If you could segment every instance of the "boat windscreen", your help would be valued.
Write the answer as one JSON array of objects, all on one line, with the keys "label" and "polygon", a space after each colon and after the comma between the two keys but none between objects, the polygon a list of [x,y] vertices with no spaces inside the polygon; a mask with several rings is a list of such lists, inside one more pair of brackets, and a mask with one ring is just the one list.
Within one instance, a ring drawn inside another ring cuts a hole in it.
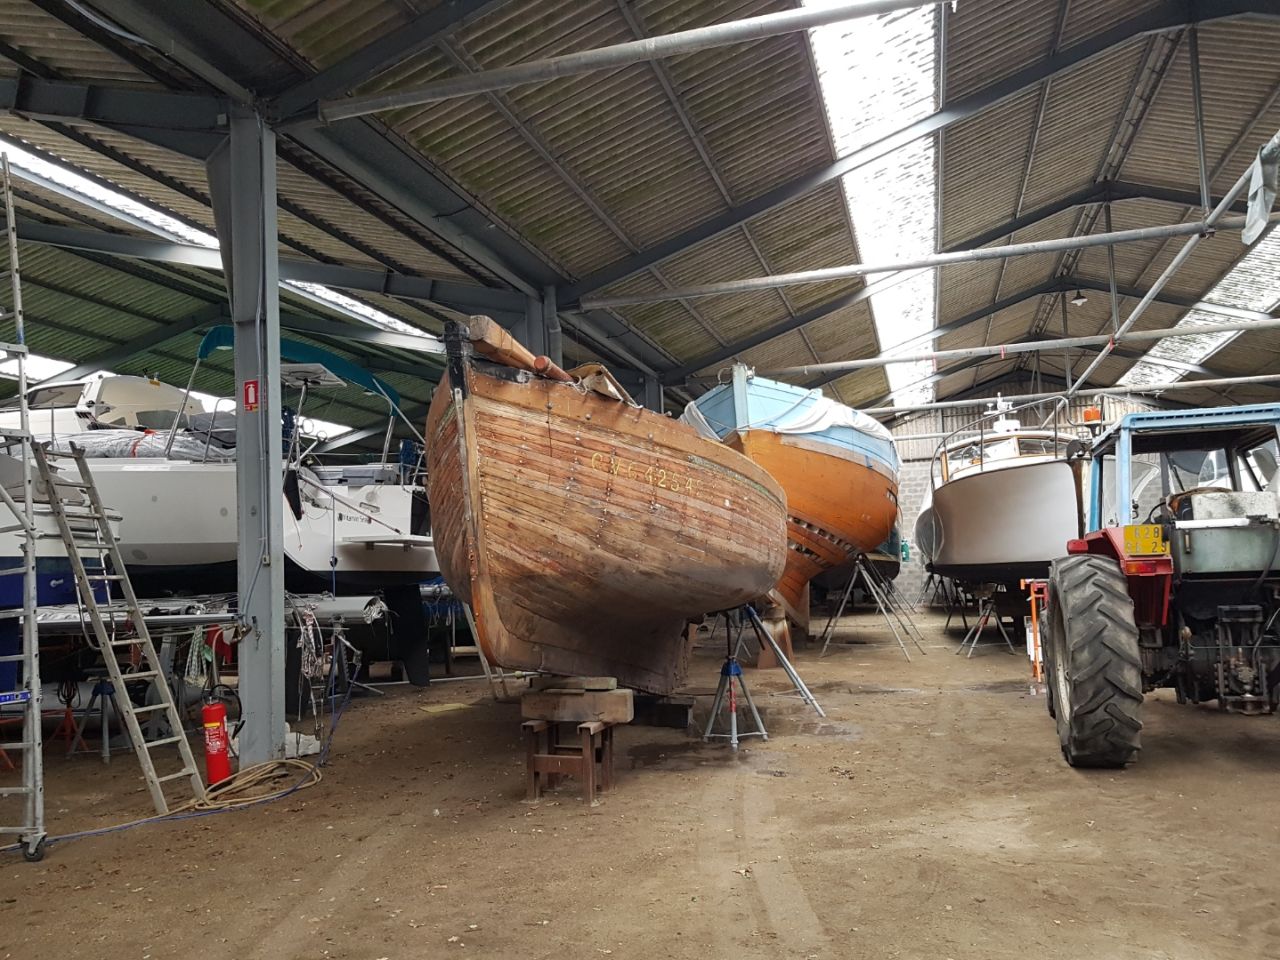
[{"label": "boat windscreen", "polygon": [[[28,409],[41,409],[74,408],[78,404],[84,388],[83,383],[69,383],[37,388],[28,391]],[[19,400],[15,397],[5,403],[4,408],[17,408]]]}]

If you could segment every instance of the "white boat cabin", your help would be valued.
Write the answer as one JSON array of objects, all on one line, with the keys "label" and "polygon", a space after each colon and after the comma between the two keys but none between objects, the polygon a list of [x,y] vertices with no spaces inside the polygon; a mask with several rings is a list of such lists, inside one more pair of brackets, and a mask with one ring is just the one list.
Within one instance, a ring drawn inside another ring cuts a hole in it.
[{"label": "white boat cabin", "polygon": [[[42,384],[27,390],[31,427],[34,433],[53,435],[71,434],[101,428],[169,430],[180,413],[186,417],[204,412],[204,405],[197,397],[186,398],[183,390],[169,384],[143,377],[116,375],[83,380]],[[0,427],[16,430],[19,426],[18,400],[13,398],[0,408]]]},{"label": "white boat cabin", "polygon": [[1001,418],[993,423],[989,429],[949,443],[940,457],[941,474],[940,482],[945,483],[968,475],[1033,463],[1065,458],[1074,437],[1053,431],[1024,428],[1017,420]]}]

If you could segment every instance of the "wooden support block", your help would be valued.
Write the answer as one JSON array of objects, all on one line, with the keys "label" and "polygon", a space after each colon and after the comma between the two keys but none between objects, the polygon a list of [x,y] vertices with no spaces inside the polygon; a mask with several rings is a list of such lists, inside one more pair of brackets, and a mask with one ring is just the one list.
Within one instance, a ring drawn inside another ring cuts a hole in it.
[{"label": "wooden support block", "polygon": [[630,723],[634,716],[634,701],[632,691],[628,689],[600,691],[555,689],[527,693],[521,699],[521,715],[528,719],[537,719],[555,722],[576,722],[601,721],[607,723]]},{"label": "wooden support block", "polygon": [[611,789],[613,782],[613,751],[612,742],[613,724],[605,721],[586,721],[576,725],[577,738],[561,740],[561,730],[552,721],[530,720],[521,724],[526,738],[526,798],[534,802],[540,798],[544,789],[554,786],[560,776],[572,776],[582,783],[584,800],[594,804],[600,791]]},{"label": "wooden support block", "polygon": [[556,689],[561,690],[580,690],[603,691],[617,689],[617,679],[613,677],[572,677],[549,675],[541,675],[531,680],[531,687],[536,690]]}]

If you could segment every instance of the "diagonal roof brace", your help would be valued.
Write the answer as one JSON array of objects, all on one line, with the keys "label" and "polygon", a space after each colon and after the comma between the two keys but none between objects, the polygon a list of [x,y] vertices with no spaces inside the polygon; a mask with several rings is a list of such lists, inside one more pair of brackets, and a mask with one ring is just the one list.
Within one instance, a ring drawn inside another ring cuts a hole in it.
[{"label": "diagonal roof brace", "polygon": [[780,11],[621,43],[606,47],[492,69],[438,81],[424,86],[321,102],[318,111],[319,120],[327,123],[394,109],[425,104],[595,71],[616,68],[717,47],[788,34],[853,19],[943,3],[951,0],[846,0],[837,4]]},{"label": "diagonal roof brace", "polygon": [[398,65],[430,47],[436,42],[502,6],[507,0],[446,0],[323,69],[279,94],[268,104],[268,112],[277,118],[288,118],[314,108],[318,101],[344,92]]},{"label": "diagonal roof brace", "polygon": [[838,159],[713,217],[696,226],[597,271],[557,291],[560,302],[575,303],[588,294],[640,272],[650,266],[802,196],[912,142],[974,116],[1020,92],[1145,35],[1179,29],[1194,23],[1251,15],[1277,17],[1280,12],[1273,0],[1221,0],[1207,5],[1183,0],[1165,0],[1157,5],[1015,73]]}]

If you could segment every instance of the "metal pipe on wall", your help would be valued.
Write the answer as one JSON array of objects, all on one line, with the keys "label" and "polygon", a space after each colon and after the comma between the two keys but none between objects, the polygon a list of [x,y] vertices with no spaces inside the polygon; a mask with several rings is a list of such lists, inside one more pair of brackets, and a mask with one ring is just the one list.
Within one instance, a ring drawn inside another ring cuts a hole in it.
[{"label": "metal pipe on wall", "polygon": [[483,71],[394,92],[322,101],[317,109],[320,121],[330,122],[398,108],[423,105],[444,100],[612,68],[723,46],[798,32],[843,21],[925,6],[932,6],[952,0],[862,0],[821,8],[803,8],[721,23],[546,59]]},{"label": "metal pipe on wall", "polygon": [[818,373],[844,372],[905,362],[964,359],[985,356],[999,356],[1104,345],[1113,341],[1116,345],[1133,342],[1145,342],[1215,333],[1269,330],[1280,328],[1280,317],[1268,320],[1240,321],[1218,324],[1189,324],[1156,330],[1132,331],[1119,337],[1108,334],[1018,342],[1006,344],[906,354],[891,354],[857,360],[801,365],[757,371],[760,375],[771,377],[802,376]]},{"label": "metal pipe on wall", "polygon": [[[609,297],[583,297],[580,304],[583,309],[614,308],[622,306],[735,294],[795,285],[861,277],[871,274],[940,267],[957,264],[1035,255],[1083,248],[1190,235],[1195,243],[1218,230],[1242,230],[1246,224],[1243,216],[1219,217],[1214,220],[1147,227],[1089,235],[927,255],[912,260],[880,264],[856,264],[728,281],[691,287],[665,290],[656,293]],[[1238,195],[1236,190],[1215,211],[1228,209]]]},{"label": "metal pipe on wall", "polygon": [[[1184,380],[1142,385],[1101,387],[1075,391],[1075,397],[1140,395],[1157,394],[1174,390],[1221,387],[1280,382],[1280,373],[1192,381]],[[864,408],[862,412],[879,417],[909,413],[983,406],[993,404],[998,401],[1025,402],[1056,399],[1066,395],[1065,391],[983,398],[975,398],[952,401],[938,401],[925,404]]]}]

